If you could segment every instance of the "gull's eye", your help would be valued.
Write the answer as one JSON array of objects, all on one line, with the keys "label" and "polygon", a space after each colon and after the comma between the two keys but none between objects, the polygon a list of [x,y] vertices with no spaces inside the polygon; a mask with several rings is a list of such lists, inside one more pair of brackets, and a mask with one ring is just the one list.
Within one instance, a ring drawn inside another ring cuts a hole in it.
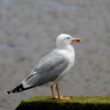
[{"label": "gull's eye", "polygon": [[65,38],[69,40],[71,38],[69,37]]}]

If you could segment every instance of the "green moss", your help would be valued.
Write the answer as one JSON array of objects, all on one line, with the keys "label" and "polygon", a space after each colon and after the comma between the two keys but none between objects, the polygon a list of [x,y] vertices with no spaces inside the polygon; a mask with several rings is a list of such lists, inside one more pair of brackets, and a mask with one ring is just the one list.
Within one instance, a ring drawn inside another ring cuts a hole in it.
[{"label": "green moss", "polygon": [[60,109],[67,110],[71,110],[75,109],[80,110],[84,109],[85,110],[110,110],[110,97],[108,96],[84,96],[86,97],[82,96],[77,96],[73,97],[72,96],[70,100],[56,100],[51,98],[53,97],[47,96],[34,96],[36,97],[29,98],[22,101],[21,101],[20,105],[15,109],[18,110],[52,110],[50,109],[55,110],[62,110]]},{"label": "green moss", "polygon": [[66,103],[64,102],[75,103],[73,102],[78,103],[110,103],[110,96],[79,96],[71,97],[70,100],[56,100],[49,96],[34,96],[34,97],[23,100],[22,103],[37,102],[51,102],[49,101],[60,103]]}]

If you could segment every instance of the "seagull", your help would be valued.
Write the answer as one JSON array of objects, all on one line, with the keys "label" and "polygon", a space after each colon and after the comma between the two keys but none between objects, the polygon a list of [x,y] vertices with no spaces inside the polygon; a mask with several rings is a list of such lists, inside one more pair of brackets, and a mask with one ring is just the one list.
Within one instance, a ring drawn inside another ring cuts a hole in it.
[{"label": "seagull", "polygon": [[[7,91],[7,94],[16,93],[29,89],[34,88],[32,87],[37,87],[41,86],[46,85],[50,86],[51,91],[54,99],[70,99],[70,97],[62,96],[60,95],[58,83],[65,75],[67,75],[69,70],[73,67],[75,60],[75,51],[73,45],[72,47],[72,42],[80,42],[80,38],[74,38],[67,34],[61,34],[57,37],[56,42],[56,48],[40,60],[38,63],[32,71],[18,86],[13,89],[9,91]],[[53,90],[56,90],[57,96],[55,95],[55,91]]]}]

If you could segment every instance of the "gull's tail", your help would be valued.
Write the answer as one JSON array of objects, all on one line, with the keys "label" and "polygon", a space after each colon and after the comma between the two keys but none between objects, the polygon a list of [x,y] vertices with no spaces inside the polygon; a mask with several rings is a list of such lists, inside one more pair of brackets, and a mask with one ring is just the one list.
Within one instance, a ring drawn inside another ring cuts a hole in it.
[{"label": "gull's tail", "polygon": [[19,85],[15,88],[6,92],[7,94],[16,93],[26,90],[32,87],[24,88],[22,83]]}]

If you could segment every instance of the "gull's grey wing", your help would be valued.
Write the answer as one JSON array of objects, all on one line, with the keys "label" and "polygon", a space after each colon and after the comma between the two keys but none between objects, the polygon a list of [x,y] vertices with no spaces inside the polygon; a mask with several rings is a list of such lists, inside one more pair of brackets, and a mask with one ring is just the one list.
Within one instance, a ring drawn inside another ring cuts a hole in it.
[{"label": "gull's grey wing", "polygon": [[61,73],[67,68],[69,62],[68,61],[64,56],[55,51],[52,52],[43,58],[34,69],[31,73],[23,82],[24,86],[26,85],[27,87],[38,86],[48,83],[55,80],[60,74]]}]

